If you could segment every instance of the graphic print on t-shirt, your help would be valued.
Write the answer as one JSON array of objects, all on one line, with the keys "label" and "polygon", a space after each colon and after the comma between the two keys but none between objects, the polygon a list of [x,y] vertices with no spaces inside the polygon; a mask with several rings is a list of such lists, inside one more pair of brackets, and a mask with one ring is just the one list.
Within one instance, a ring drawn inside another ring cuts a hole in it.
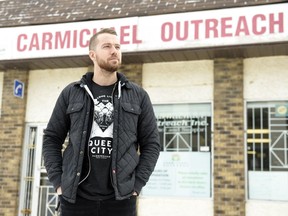
[{"label": "graphic print on t-shirt", "polygon": [[[94,119],[103,132],[113,123],[113,104],[110,102],[111,98],[110,96],[110,100],[103,97],[106,97],[104,96],[100,96],[99,99],[94,100],[94,110],[95,108],[94,115]],[[102,98],[102,102],[101,100]]]},{"label": "graphic print on t-shirt", "polygon": [[112,151],[112,147],[113,123],[113,111],[112,96],[102,95],[94,99],[94,110],[93,121],[90,138],[89,143],[89,150],[91,158],[102,159],[110,159]]}]

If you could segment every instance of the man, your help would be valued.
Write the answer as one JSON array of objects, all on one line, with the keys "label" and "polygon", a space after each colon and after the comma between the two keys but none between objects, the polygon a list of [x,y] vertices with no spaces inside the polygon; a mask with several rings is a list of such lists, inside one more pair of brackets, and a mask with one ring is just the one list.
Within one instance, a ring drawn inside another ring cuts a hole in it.
[{"label": "man", "polygon": [[[121,64],[121,48],[119,40],[115,31],[111,29],[103,29],[90,38],[89,55],[94,65],[94,71],[84,75],[81,80],[70,84],[61,92],[44,133],[43,152],[44,160],[49,179],[59,196],[62,216],[136,216],[136,197],[147,182],[156,164],[160,152],[159,136],[152,106],[148,95],[142,88],[127,80],[123,74],[117,72]],[[61,150],[68,133],[69,143],[63,154]]]}]

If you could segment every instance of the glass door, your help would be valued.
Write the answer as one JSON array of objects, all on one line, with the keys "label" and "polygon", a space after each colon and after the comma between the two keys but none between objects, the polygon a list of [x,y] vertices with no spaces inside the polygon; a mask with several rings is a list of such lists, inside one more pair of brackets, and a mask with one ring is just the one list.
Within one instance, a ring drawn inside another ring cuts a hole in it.
[{"label": "glass door", "polygon": [[43,131],[47,124],[27,124],[25,129],[25,133],[23,149],[22,166],[21,185],[20,196],[19,209],[18,216],[55,216],[55,208],[58,201],[58,197],[55,192],[53,186],[49,183],[46,171],[43,165],[42,152]]},{"label": "glass door", "polygon": [[288,101],[269,101],[267,102],[251,102],[247,104],[247,129],[246,146],[247,150],[248,194],[248,199],[262,200],[288,201],[288,122]]}]

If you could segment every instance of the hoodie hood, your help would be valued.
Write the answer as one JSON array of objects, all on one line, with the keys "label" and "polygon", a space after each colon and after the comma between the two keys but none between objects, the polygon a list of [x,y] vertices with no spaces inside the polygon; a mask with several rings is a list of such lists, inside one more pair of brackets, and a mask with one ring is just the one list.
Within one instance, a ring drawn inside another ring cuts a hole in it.
[{"label": "hoodie hood", "polygon": [[[92,79],[94,75],[94,72],[88,72],[82,76],[81,81],[80,79],[81,84],[88,85],[89,89],[91,87],[92,83]],[[128,80],[125,76],[124,74],[117,72],[116,71],[117,75],[118,83],[119,81],[121,82],[121,86],[123,86],[127,84],[128,84],[128,86],[126,87],[130,88],[129,85],[129,81]]]},{"label": "hoodie hood", "polygon": [[[84,75],[83,75],[80,81],[80,86],[85,88],[88,93],[91,94],[90,90],[89,92],[88,90],[92,88],[93,81],[92,81],[94,74],[94,72],[88,72]],[[128,88],[131,88],[130,84],[128,80],[122,73],[116,72],[117,73],[118,87],[118,100],[121,96],[121,88],[125,86]]]}]

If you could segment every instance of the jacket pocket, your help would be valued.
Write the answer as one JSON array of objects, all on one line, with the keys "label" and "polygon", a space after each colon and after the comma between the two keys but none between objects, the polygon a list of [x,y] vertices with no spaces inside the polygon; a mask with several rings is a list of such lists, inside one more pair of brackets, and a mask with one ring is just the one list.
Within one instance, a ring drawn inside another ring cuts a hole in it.
[{"label": "jacket pocket", "polygon": [[126,103],[122,103],[122,109],[121,122],[118,122],[123,126],[122,128],[126,131],[131,133],[135,135],[137,134],[137,129],[139,117],[140,113],[141,115],[141,110],[140,106],[136,104]]},{"label": "jacket pocket", "polygon": [[83,108],[84,104],[82,103],[72,103],[74,104],[69,104],[67,110],[66,109],[66,114],[71,114],[75,112],[78,112]]},{"label": "jacket pocket", "polygon": [[124,110],[125,111],[132,114],[139,115],[141,114],[141,110],[140,106],[136,104],[126,103],[122,103],[122,107]]},{"label": "jacket pocket", "polygon": [[83,103],[71,103],[70,105],[69,103],[67,110],[66,109],[66,114],[69,115],[70,121],[70,127],[71,133],[75,130],[79,130],[74,126],[81,125],[82,125],[83,121],[83,118],[80,116],[84,116],[82,114],[82,112],[84,105]]}]

